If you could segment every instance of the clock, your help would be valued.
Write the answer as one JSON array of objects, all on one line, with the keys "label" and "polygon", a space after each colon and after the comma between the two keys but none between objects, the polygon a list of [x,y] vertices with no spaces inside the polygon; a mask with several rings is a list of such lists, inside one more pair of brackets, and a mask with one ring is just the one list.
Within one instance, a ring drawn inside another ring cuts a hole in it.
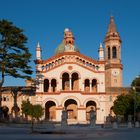
[{"label": "clock", "polygon": [[119,70],[112,70],[112,75],[114,76],[118,76],[119,74]]}]

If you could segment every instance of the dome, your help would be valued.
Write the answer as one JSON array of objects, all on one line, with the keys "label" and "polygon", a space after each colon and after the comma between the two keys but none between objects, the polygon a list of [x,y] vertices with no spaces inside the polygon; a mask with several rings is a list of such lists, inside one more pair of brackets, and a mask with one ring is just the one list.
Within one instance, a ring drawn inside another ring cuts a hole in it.
[{"label": "dome", "polygon": [[[66,52],[67,52],[65,49],[65,45],[63,41],[56,49],[55,52],[55,54]],[[80,52],[78,48],[78,46],[77,48],[74,44],[74,52]]]},{"label": "dome", "polygon": [[55,53],[56,54],[61,53],[65,51],[65,46],[63,42],[56,48]]},{"label": "dome", "polygon": [[67,28],[65,28],[64,33],[64,37],[60,45],[56,48],[55,53],[56,54],[66,52],[79,52],[79,50],[75,45],[75,39],[73,35],[72,31],[71,31]]}]

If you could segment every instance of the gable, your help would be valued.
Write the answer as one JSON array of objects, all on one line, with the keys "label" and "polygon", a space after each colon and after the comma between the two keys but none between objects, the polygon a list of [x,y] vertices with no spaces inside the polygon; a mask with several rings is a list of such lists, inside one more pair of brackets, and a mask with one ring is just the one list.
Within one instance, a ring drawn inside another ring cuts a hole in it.
[{"label": "gable", "polygon": [[104,69],[105,61],[97,61],[91,58],[85,56],[79,53],[75,52],[74,53],[68,52],[67,53],[65,52],[66,53],[56,55],[52,57],[47,60],[40,60],[36,61],[36,64],[38,64],[38,68],[37,68],[38,70],[36,71],[46,72],[50,71],[59,67],[61,67],[66,64],[75,64],[81,67],[90,70],[88,71],[92,71],[96,73],[103,71],[104,71]]}]

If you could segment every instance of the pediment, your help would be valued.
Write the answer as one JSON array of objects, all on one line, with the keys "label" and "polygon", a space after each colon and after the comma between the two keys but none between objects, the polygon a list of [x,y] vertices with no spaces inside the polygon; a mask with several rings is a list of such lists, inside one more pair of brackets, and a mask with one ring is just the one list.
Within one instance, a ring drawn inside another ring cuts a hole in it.
[{"label": "pediment", "polygon": [[76,64],[80,66],[88,69],[94,71],[99,71],[100,69],[100,65],[104,65],[105,63],[105,61],[98,61],[84,55],[80,53],[76,52],[63,52],[65,53],[58,54],[46,60],[36,60],[36,64],[40,64],[40,69],[43,69],[40,71],[45,71],[45,72],[60,66],[67,64]]}]

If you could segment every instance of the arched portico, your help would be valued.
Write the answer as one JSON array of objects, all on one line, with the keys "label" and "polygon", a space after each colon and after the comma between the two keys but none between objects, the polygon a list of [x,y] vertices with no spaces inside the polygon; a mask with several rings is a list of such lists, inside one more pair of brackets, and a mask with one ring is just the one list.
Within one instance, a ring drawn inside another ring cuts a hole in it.
[{"label": "arched portico", "polygon": [[9,115],[8,117],[9,108],[7,106],[3,106],[2,109],[3,117],[4,119],[8,119]]},{"label": "arched portico", "polygon": [[55,120],[56,118],[56,105],[54,101],[47,101],[45,105],[45,119],[48,120]]},{"label": "arched portico", "polygon": [[93,108],[93,109],[95,112],[96,115],[96,102],[91,100],[87,102],[86,105],[86,120],[90,120],[90,112],[92,108]]},{"label": "arched portico", "polygon": [[69,99],[65,101],[64,106],[66,108],[68,116],[68,119],[77,119],[77,113],[78,115],[77,110],[77,102],[73,99]]}]

